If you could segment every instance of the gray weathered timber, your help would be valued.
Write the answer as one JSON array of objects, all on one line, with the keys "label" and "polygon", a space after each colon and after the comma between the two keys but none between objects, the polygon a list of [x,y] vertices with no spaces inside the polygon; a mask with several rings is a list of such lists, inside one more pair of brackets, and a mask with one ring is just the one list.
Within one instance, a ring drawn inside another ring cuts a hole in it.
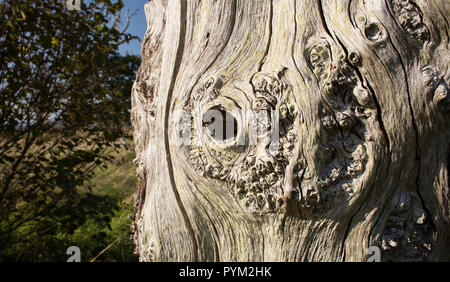
[{"label": "gray weathered timber", "polygon": [[[381,251],[381,259],[399,261],[450,260],[449,128],[449,0],[399,0],[271,0],[239,0],[205,1],[153,0],[145,4],[148,26],[142,48],[142,62],[132,93],[132,118],[137,156],[135,160],[139,182],[135,200],[134,238],[141,261],[367,261],[369,246],[378,246]],[[215,138],[205,124],[204,116],[213,109],[232,116],[236,126],[231,137],[224,140]],[[278,138],[270,139],[277,127]],[[260,113],[272,113],[264,118]]]}]

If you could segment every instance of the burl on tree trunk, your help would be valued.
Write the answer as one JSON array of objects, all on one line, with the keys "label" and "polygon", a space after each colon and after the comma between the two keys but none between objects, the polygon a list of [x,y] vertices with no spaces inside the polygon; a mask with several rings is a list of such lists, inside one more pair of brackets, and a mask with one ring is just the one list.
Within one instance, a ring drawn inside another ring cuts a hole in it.
[{"label": "burl on tree trunk", "polygon": [[[145,5],[148,24],[142,51],[142,63],[132,93],[132,117],[137,156],[135,160],[139,182],[135,200],[134,238],[141,261],[366,261],[369,256],[368,247],[378,247],[384,261],[450,260],[449,155],[449,14],[449,1],[443,0],[341,0],[235,0],[207,1],[153,0]],[[233,127],[224,137],[211,123]],[[207,118],[217,112],[228,118]]]}]

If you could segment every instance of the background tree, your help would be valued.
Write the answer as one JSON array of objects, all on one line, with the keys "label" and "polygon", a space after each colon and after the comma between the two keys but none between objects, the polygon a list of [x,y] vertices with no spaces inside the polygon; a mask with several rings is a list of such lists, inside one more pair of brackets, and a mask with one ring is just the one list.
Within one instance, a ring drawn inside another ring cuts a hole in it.
[{"label": "background tree", "polygon": [[0,260],[55,260],[66,257],[67,242],[61,243],[67,234],[73,234],[76,228],[90,220],[106,226],[118,205],[118,201],[107,195],[96,195],[90,191],[83,191],[78,188],[92,176],[93,170],[111,160],[110,147],[120,148],[119,138],[128,136],[127,131],[129,116],[129,93],[139,61],[137,56],[122,56],[118,54],[118,44],[133,37],[118,29],[114,24],[123,5],[122,1],[96,0],[82,3],[81,11],[68,11],[64,1],[6,0],[0,2],[0,213]]}]

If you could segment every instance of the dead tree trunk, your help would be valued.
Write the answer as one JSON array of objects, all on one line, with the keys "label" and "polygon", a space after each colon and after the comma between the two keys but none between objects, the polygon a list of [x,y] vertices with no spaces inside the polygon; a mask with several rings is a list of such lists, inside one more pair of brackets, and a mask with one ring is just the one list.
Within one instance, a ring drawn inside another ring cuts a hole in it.
[{"label": "dead tree trunk", "polygon": [[[152,0],[146,6],[148,28],[143,45],[142,62],[132,94],[132,118],[137,157],[135,161],[139,178],[134,228],[137,250],[142,261],[366,261],[370,245],[381,249],[381,260],[450,260],[449,157],[449,36],[449,2],[442,0],[389,0],[383,1],[365,0],[238,0],[206,1]],[[221,131],[210,127],[211,122],[222,124],[227,128],[225,136],[219,136]],[[206,115],[218,113],[226,115],[227,120],[208,119]]]}]

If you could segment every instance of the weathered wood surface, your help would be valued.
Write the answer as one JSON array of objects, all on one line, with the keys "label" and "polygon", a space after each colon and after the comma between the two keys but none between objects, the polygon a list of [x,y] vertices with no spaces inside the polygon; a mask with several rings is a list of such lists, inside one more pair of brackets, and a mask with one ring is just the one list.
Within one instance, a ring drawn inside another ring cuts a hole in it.
[{"label": "weathered wood surface", "polygon": [[[369,246],[380,246],[382,260],[450,260],[450,223],[448,167],[449,163],[449,36],[449,0],[399,0],[322,0],[240,0],[206,1],[152,0],[145,7],[148,20],[148,28],[142,50],[143,59],[132,94],[132,118],[137,157],[135,161],[139,178],[134,229],[137,249],[142,261],[366,261]],[[232,114],[238,127],[233,137],[223,141],[212,139],[201,118],[212,108]],[[279,148],[252,133],[257,122],[280,125]],[[251,115],[265,110],[274,113],[268,121]],[[185,133],[189,135],[188,142],[178,142]]]}]

